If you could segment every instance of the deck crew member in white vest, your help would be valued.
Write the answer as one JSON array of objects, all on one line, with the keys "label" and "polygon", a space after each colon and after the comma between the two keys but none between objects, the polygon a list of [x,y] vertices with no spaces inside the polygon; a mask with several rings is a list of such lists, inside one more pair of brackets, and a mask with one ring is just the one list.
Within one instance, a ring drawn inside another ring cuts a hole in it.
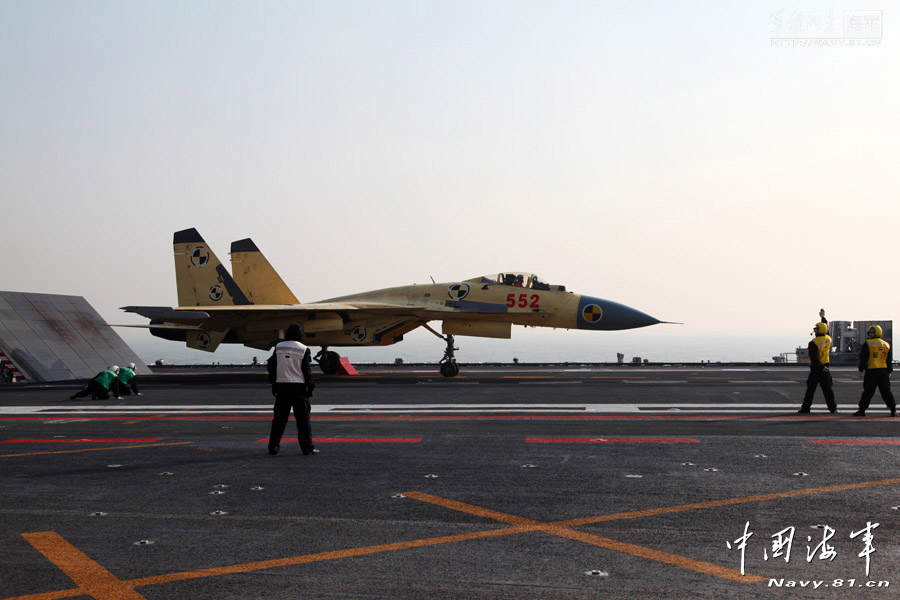
[{"label": "deck crew member in white vest", "polygon": [[824,311],[820,311],[822,322],[816,323],[813,330],[814,339],[808,343],[808,352],[810,364],[810,373],[807,380],[807,388],[801,407],[798,411],[799,414],[809,414],[817,387],[821,387],[823,392],[828,410],[832,413],[837,413],[837,408],[833,388],[833,379],[829,368],[832,339],[828,334],[828,326],[824,316]]},{"label": "deck crew member in white vest", "polygon": [[860,378],[863,378],[863,391],[859,403],[859,410],[852,415],[863,418],[877,387],[892,417],[896,416],[896,403],[890,388],[890,378],[893,368],[892,350],[890,344],[882,339],[883,331],[879,325],[873,325],[868,328],[866,343],[862,345],[859,357],[858,369]]},{"label": "deck crew member in white vest", "polygon": [[278,454],[281,439],[292,409],[298,430],[299,445],[304,455],[313,455],[319,452],[313,445],[311,433],[309,396],[313,387],[310,365],[310,351],[301,341],[303,333],[302,328],[299,324],[292,324],[285,333],[285,340],[276,345],[273,354],[268,361],[267,367],[272,390],[275,396],[274,413],[268,447],[269,454]]}]

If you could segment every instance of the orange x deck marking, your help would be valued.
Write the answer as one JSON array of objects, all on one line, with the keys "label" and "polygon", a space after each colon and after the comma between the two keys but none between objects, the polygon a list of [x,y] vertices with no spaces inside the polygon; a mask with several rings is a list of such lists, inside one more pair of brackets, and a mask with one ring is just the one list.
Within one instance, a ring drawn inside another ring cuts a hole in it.
[{"label": "orange x deck marking", "polygon": [[463,503],[417,492],[407,492],[405,496],[462,512],[495,520],[517,526],[529,531],[539,531],[597,546],[681,567],[743,583],[754,583],[767,580],[765,577],[748,574],[742,575],[739,571],[673,554],[597,536],[563,527],[556,523],[545,523],[502,513]]},{"label": "orange x deck marking", "polygon": [[577,526],[609,521],[622,520],[694,510],[874,487],[900,484],[900,478],[887,479],[742,497],[552,522],[542,522],[419,492],[405,492],[406,497],[504,523],[507,527],[464,534],[428,538],[218,567],[165,574],[121,581],[53,532],[29,533],[22,536],[71,578],[79,587],[10,598],[4,600],[54,600],[88,595],[98,600],[135,600],[143,598],[134,588],[194,579],[375,554],[384,552],[535,532],[541,532],[648,559],[743,583],[756,583],[768,579],[757,575],[741,575],[737,570],[570,529]]}]

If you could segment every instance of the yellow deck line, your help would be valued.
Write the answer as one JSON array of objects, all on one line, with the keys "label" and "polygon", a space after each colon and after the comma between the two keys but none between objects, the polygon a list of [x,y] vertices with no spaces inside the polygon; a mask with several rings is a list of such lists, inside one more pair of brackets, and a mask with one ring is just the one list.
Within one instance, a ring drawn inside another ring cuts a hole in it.
[{"label": "yellow deck line", "polygon": [[555,522],[554,525],[565,527],[570,527],[602,522],[668,514],[685,511],[757,502],[792,497],[873,487],[900,484],[900,478],[814,488],[728,499],[704,502],[622,513]]},{"label": "yellow deck line", "polygon": [[188,442],[179,442],[135,445],[123,446],[111,446],[99,448],[91,448],[71,450],[53,451],[25,453],[0,455],[0,458],[43,455],[70,453],[91,452],[122,449],[154,447],[193,444],[194,442],[186,441]]},{"label": "yellow deck line", "polygon": [[88,595],[98,600],[145,600],[145,597],[139,594],[128,585],[73,546],[54,531],[22,534],[24,538],[36,549],[61,570],[77,585],[81,595]]},{"label": "yellow deck line", "polygon": [[421,539],[387,544],[332,551],[264,561],[161,575],[134,579],[126,582],[136,587],[214,576],[268,569],[278,567],[325,561],[380,553],[390,551],[431,546],[461,541],[490,538],[522,533],[517,528],[505,528],[472,533]]},{"label": "yellow deck line", "polygon": [[[390,551],[431,546],[461,541],[491,538],[523,533],[524,529],[514,527],[489,530],[464,534],[437,537],[318,553],[213,568],[193,570],[125,580],[121,582],[130,587],[140,587],[238,573],[242,573],[288,566],[375,554]],[[52,600],[87,595],[83,588],[69,589],[7,598],[3,600]]]}]

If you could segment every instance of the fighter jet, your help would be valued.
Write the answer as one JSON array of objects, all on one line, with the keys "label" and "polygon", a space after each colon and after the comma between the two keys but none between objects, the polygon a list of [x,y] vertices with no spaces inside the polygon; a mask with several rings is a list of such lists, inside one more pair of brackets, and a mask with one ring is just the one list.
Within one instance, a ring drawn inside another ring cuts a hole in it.
[{"label": "fighter jet", "polygon": [[[422,326],[447,344],[439,364],[441,375],[452,378],[460,372],[455,358],[454,335],[510,339],[512,325],[594,330],[623,330],[655,325],[662,321],[620,303],[568,291],[565,286],[547,283],[534,274],[510,271],[453,282],[408,285],[365,292],[309,303],[299,301],[250,238],[234,242],[231,247],[231,273],[225,268],[195,228],[175,232],[173,240],[178,307],[126,306],[121,309],[150,319],[149,330],[155,337],[186,342],[186,346],[212,353],[222,343],[236,343],[266,351],[278,342],[292,322],[303,326],[305,344],[322,348],[315,358],[324,374],[338,373],[340,357],[331,347],[386,346],[400,342],[405,334]],[[440,320],[442,334],[428,324]]]}]

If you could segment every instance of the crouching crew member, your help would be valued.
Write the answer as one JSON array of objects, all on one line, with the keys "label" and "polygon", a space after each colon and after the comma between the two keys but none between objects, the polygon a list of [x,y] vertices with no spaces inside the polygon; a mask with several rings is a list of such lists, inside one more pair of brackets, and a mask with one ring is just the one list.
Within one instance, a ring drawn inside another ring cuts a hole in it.
[{"label": "crouching crew member", "polygon": [[859,403],[859,410],[852,415],[863,418],[877,387],[880,392],[883,400],[890,411],[892,417],[896,416],[896,403],[890,388],[890,378],[893,368],[892,352],[891,345],[882,339],[883,332],[881,327],[877,325],[868,327],[866,343],[861,348],[858,367],[859,377],[863,379],[863,391]]},{"label": "crouching crew member", "polygon": [[126,367],[120,367],[117,378],[119,389],[119,394],[123,396],[128,396],[133,393],[138,396],[143,395],[139,391],[136,382],[136,375],[135,371],[136,367],[136,363],[131,363]]},{"label": "crouching crew member", "polygon": [[85,388],[70,397],[71,401],[72,400],[90,395],[92,400],[100,399],[105,400],[109,399],[109,394],[111,391],[115,399],[121,400],[122,398],[118,392],[119,389],[117,377],[119,370],[118,366],[113,365],[97,374],[94,378],[89,381]]},{"label": "crouching crew member", "polygon": [[814,339],[808,343],[808,352],[810,363],[810,373],[807,380],[807,388],[799,414],[809,414],[817,387],[821,387],[828,408],[831,413],[837,413],[837,408],[833,388],[833,381],[829,366],[832,343],[832,339],[828,334],[828,326],[823,317],[823,322],[816,323],[813,330]]},{"label": "crouching crew member", "polygon": [[310,420],[310,404],[308,399],[313,387],[310,365],[310,350],[301,343],[302,335],[302,327],[298,324],[291,324],[285,335],[285,340],[276,345],[273,354],[268,361],[267,368],[273,393],[276,398],[268,448],[269,453],[273,455],[278,453],[281,439],[292,408],[298,431],[298,441],[304,455],[318,454],[312,442]]}]

